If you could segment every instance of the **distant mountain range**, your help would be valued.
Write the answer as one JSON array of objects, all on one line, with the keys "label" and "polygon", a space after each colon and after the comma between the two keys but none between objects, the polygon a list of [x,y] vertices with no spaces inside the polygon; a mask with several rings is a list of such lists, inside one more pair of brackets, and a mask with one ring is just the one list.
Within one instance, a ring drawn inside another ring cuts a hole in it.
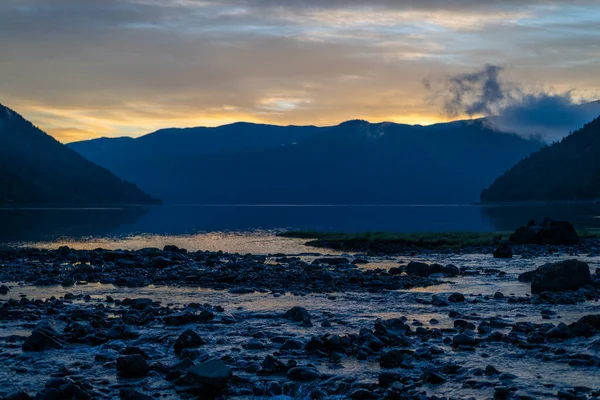
[{"label": "distant mountain range", "polygon": [[0,104],[0,205],[12,204],[17,205],[85,205],[130,204],[148,204],[159,203],[159,201],[144,193],[133,184],[122,180],[107,170],[94,164],[43,132],[14,111]]},{"label": "distant mountain range", "polygon": [[477,201],[483,188],[518,161],[543,147],[542,142],[488,129],[483,119],[424,126],[415,126],[387,123],[372,124],[364,121],[349,121],[333,127],[308,127],[260,125],[241,123],[212,128],[167,129],[138,138],[99,139],[69,144],[71,148],[90,160],[133,182],[150,194],[170,203],[226,204],[462,204]]},{"label": "distant mountain range", "polygon": [[557,201],[592,200],[600,198],[600,118],[597,118],[579,130],[566,137],[561,141],[544,148],[524,159],[497,179],[491,186],[483,191],[480,199],[485,202]]}]

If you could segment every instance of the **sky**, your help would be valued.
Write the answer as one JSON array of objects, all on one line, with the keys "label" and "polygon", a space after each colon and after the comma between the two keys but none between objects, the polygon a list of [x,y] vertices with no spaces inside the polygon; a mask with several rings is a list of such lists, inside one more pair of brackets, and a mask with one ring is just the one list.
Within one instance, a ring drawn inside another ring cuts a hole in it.
[{"label": "sky", "polygon": [[303,125],[332,125],[350,119],[427,124],[463,117],[448,114],[437,95],[423,83],[453,74],[467,74],[486,65],[501,65],[504,78],[531,92],[568,93],[574,100],[600,99],[600,2],[596,0],[553,1],[547,0],[286,0],[0,0],[0,103],[12,108],[64,143],[105,136],[139,136],[165,127],[214,126],[239,121]]}]

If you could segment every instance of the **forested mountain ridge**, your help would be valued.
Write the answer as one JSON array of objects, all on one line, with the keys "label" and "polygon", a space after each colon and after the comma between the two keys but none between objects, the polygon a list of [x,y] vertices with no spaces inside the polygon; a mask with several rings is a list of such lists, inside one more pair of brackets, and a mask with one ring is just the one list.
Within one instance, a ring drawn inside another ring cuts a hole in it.
[{"label": "forested mountain ridge", "polygon": [[547,146],[525,158],[494,181],[481,195],[481,202],[512,202],[535,201],[573,201],[592,200],[600,198],[600,117],[599,117],[560,141]]},{"label": "forested mountain ridge", "polygon": [[91,162],[45,133],[11,109],[0,104],[0,204],[73,205],[138,204],[154,204],[160,202],[138,189],[134,184],[124,181],[107,170]]},{"label": "forested mountain ridge", "polygon": [[[135,183],[149,193],[171,203],[190,204],[460,204],[476,202],[484,186],[522,158],[542,147],[542,142],[490,130],[483,120],[463,121],[427,126],[381,123],[375,124],[356,120],[329,127],[282,127],[239,123],[218,128],[196,128],[188,130],[164,131],[136,139],[103,139],[69,145],[84,156]],[[214,132],[223,132],[232,140],[216,142]],[[253,137],[259,138],[250,146]],[[230,138],[244,138],[241,142]]]}]

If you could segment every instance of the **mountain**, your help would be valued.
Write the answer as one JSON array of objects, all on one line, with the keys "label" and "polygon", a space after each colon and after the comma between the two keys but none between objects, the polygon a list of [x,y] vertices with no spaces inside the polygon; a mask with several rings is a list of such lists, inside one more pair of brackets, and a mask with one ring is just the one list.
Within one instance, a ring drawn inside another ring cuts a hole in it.
[{"label": "mountain", "polygon": [[179,129],[175,128],[163,129],[136,139],[127,137],[117,138],[103,138],[71,143],[69,146],[90,160],[108,166],[112,166],[112,161],[129,157],[134,153],[137,160],[149,160],[155,157],[158,153],[174,155],[202,154],[270,148],[288,145],[305,140],[318,132],[319,128],[312,126],[303,127],[295,126],[286,127],[270,125],[243,123],[235,123],[215,128],[200,127]]},{"label": "mountain", "polygon": [[484,202],[556,201],[589,200],[600,198],[600,157],[600,118],[597,118],[580,129],[560,141],[546,147],[524,159],[493,182],[494,183],[482,192],[480,199]]},{"label": "mountain", "polygon": [[0,204],[25,204],[54,205],[91,204],[97,205],[114,204],[144,204],[157,203],[159,202],[143,192],[133,184],[122,180],[107,170],[94,164],[43,132],[14,111],[0,104]]},{"label": "mountain", "polygon": [[[363,121],[349,121],[334,127],[283,127],[247,124],[236,124],[218,128],[199,128],[177,131],[161,131],[136,139],[104,139],[72,144],[72,148],[93,161],[134,182],[149,193],[171,203],[195,204],[429,204],[470,203],[476,201],[483,187],[495,177],[527,155],[543,147],[540,141],[524,139],[516,135],[499,133],[486,128],[485,121],[457,121],[429,126],[415,126],[386,123],[373,124]],[[226,139],[216,138],[224,131]]]}]

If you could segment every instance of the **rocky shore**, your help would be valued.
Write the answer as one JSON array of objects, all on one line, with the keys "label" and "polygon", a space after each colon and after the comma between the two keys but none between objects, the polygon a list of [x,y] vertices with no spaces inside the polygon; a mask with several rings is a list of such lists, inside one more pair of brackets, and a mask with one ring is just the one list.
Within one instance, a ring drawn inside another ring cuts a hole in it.
[{"label": "rocky shore", "polygon": [[[511,260],[494,259],[490,253],[471,252],[472,259],[421,254],[419,260],[358,254],[325,257],[320,255],[247,255],[186,251],[173,246],[135,251],[84,251],[62,248],[52,252],[25,248],[0,252],[0,361],[5,368],[0,372],[0,399],[109,399],[246,398],[337,399],[548,398],[581,399],[600,398],[600,274],[595,268],[596,259],[589,257],[591,247],[568,247],[522,246],[530,257]],[[587,262],[564,261],[585,250]]]}]

